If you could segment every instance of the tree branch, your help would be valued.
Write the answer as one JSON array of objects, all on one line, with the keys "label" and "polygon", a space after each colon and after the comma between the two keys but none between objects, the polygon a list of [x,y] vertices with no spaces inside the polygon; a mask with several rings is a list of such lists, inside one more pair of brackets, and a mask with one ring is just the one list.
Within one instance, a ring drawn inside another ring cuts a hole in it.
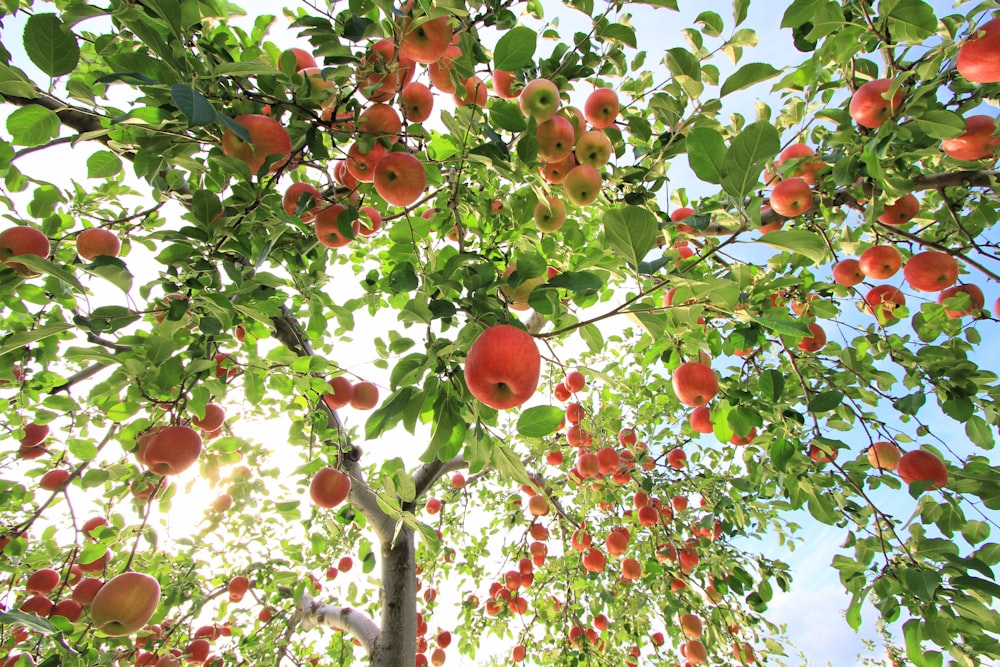
[{"label": "tree branch", "polygon": [[416,491],[415,498],[419,498],[442,476],[450,472],[466,468],[467,464],[462,456],[460,455],[448,461],[440,461],[438,458],[431,462],[424,464],[417,469],[413,475]]},{"label": "tree branch", "polygon": [[352,607],[318,603],[306,592],[300,601],[298,615],[301,615],[299,622],[303,630],[308,631],[322,625],[341,631],[349,633],[360,642],[369,656],[380,632],[378,626],[364,613]]}]

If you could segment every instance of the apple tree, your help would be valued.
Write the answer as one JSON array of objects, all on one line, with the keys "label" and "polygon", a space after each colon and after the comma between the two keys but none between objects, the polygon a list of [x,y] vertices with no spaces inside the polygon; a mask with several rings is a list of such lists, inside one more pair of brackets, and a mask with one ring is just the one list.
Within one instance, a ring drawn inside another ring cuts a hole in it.
[{"label": "apple tree", "polygon": [[[806,524],[833,526],[844,538],[832,564],[849,596],[847,624],[878,616],[893,663],[976,665],[1000,658],[996,460],[998,275],[997,112],[985,103],[1000,96],[1000,24],[986,3],[844,0],[685,2],[356,1],[239,7],[219,0],[5,1],[0,52],[2,192],[0,394],[5,419],[0,449],[0,571],[4,586],[0,654],[4,665],[415,665],[466,664],[654,665],[780,662],[789,652],[766,614],[775,591],[796,584],[774,548]],[[782,62],[762,62],[757,28],[780,16]]]}]

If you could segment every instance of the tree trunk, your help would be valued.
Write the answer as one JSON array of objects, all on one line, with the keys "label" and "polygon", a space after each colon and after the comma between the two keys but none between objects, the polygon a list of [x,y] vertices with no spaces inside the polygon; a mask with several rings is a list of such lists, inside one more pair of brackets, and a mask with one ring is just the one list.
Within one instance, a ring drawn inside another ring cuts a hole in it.
[{"label": "tree trunk", "polygon": [[409,667],[415,663],[416,647],[416,576],[414,535],[411,529],[403,527],[391,543],[383,542],[381,553],[381,631],[370,656],[370,667]]}]

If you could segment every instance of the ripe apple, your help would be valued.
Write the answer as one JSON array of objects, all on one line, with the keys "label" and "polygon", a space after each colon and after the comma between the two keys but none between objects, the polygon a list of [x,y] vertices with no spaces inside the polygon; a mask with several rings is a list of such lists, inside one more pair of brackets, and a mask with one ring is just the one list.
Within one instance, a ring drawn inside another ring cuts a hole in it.
[{"label": "ripe apple", "polygon": [[601,572],[606,568],[606,558],[604,554],[595,548],[590,548],[583,559],[584,566],[588,571],[596,573]]},{"label": "ripe apple", "polygon": [[97,629],[110,636],[124,636],[132,634],[146,625],[155,612],[160,598],[160,585],[154,577],[139,572],[125,572],[106,582],[96,594],[90,608],[91,621]]},{"label": "ripe apple", "polygon": [[485,330],[470,347],[465,363],[464,377],[471,394],[481,402],[495,409],[508,409],[522,404],[532,396],[537,388],[540,371],[540,355],[532,336],[522,329],[509,325],[495,325]]},{"label": "ripe apple", "polygon": [[997,147],[1000,143],[1000,136],[995,136],[997,129],[997,119],[991,116],[983,115],[974,115],[966,118],[966,132],[957,138],[943,140],[941,144],[941,150],[946,154],[954,159],[966,161],[975,161],[994,156]]},{"label": "ripe apple", "polygon": [[711,401],[718,392],[719,387],[717,378],[714,371],[704,364],[697,362],[689,362],[681,365],[675,370],[671,379],[671,383],[675,393],[682,403],[690,407],[696,407],[704,405]]},{"label": "ripe apple", "polygon": [[554,196],[548,195],[544,201],[539,201],[535,207],[533,217],[536,226],[541,233],[553,233],[562,227],[566,218],[566,206],[562,199]]},{"label": "ripe apple", "polygon": [[832,268],[834,281],[841,285],[848,286],[853,286],[863,282],[865,276],[861,271],[859,261],[853,258],[849,258],[838,261]]},{"label": "ripe apple", "polygon": [[25,585],[25,590],[32,595],[48,595],[59,583],[61,578],[59,572],[51,568],[45,568],[34,571],[28,578]]},{"label": "ripe apple", "polygon": [[449,15],[432,19],[419,19],[408,22],[404,27],[399,49],[401,55],[421,64],[430,64],[440,59],[445,53],[451,43],[453,33]]},{"label": "ripe apple", "polygon": [[70,471],[63,469],[56,469],[46,472],[39,481],[39,487],[45,490],[54,492],[63,486],[70,477]]},{"label": "ripe apple", "polygon": [[350,404],[353,408],[361,410],[369,410],[375,407],[378,402],[379,394],[377,386],[370,382],[366,381],[362,381],[353,385],[353,395]]},{"label": "ripe apple", "polygon": [[563,184],[568,173],[578,164],[574,154],[570,153],[567,157],[560,161],[556,162],[549,162],[540,166],[539,170],[547,182],[551,184]]},{"label": "ripe apple", "polygon": [[880,280],[887,279],[896,274],[902,265],[902,257],[899,252],[894,246],[886,245],[875,245],[866,249],[859,258],[859,270],[870,278]]},{"label": "ripe apple", "polygon": [[881,441],[872,444],[866,451],[867,458],[871,466],[874,468],[892,471],[896,470],[901,454],[900,450],[893,442]]},{"label": "ripe apple", "polygon": [[518,101],[519,107],[524,115],[534,117],[537,123],[542,123],[553,117],[561,106],[561,102],[556,84],[547,79],[540,78],[533,80],[527,84],[522,91]]},{"label": "ripe apple", "polygon": [[292,53],[296,59],[296,72],[304,69],[318,66],[317,62],[312,54],[300,48],[294,47],[287,49],[287,51]]},{"label": "ripe apple", "polygon": [[963,77],[975,83],[990,83],[1000,81],[1000,18],[995,18],[977,27],[976,31],[960,46],[956,60],[956,68]]},{"label": "ripe apple", "polygon": [[354,386],[350,379],[343,375],[332,377],[328,382],[332,390],[331,394],[324,394],[323,399],[328,407],[335,410],[348,405],[353,399]]},{"label": "ripe apple", "polygon": [[257,174],[269,156],[277,155],[281,158],[270,165],[269,172],[275,172],[288,161],[292,150],[290,138],[284,127],[274,118],[258,114],[249,114],[236,117],[234,121],[246,128],[252,143],[246,143],[228,128],[225,132],[221,142],[223,153],[241,160],[247,164],[253,174]]},{"label": "ripe apple", "polygon": [[202,450],[202,437],[193,429],[187,426],[179,425],[166,427],[155,434],[149,442],[144,453],[144,461],[149,470],[160,475],[173,475],[178,474],[186,470],[196,462]]},{"label": "ripe apple", "polygon": [[89,607],[92,603],[97,593],[104,584],[103,580],[95,578],[83,578],[74,588],[71,597],[71,598],[76,601],[84,607]]},{"label": "ripe apple", "polygon": [[678,623],[683,634],[689,639],[697,639],[701,637],[703,632],[703,625],[701,619],[697,615],[688,613],[689,614],[681,614],[678,619]]},{"label": "ripe apple", "polygon": [[742,641],[744,642],[735,642],[732,644],[732,648],[735,660],[741,665],[749,665],[755,662],[756,659],[753,648],[748,642]]},{"label": "ripe apple", "polygon": [[[382,223],[382,218],[379,212],[372,207],[368,206],[359,209],[359,226],[358,233],[362,236],[371,236],[381,229]],[[364,222],[367,218],[367,223]]]},{"label": "ripe apple", "polygon": [[811,444],[808,451],[808,455],[814,462],[821,463],[828,463],[836,460],[838,454],[838,450],[834,448],[829,448],[815,444]]},{"label": "ripe apple", "polygon": [[858,124],[871,129],[877,128],[894,115],[902,105],[903,93],[901,89],[897,90],[891,99],[886,97],[893,83],[893,79],[880,79],[867,82],[858,88],[852,96],[849,107],[849,112],[851,116]]},{"label": "ripe apple", "polygon": [[945,308],[946,315],[950,318],[961,318],[962,316],[971,314],[974,310],[983,308],[985,302],[985,298],[981,289],[977,286],[973,284],[960,284],[945,289],[940,292],[937,300],[938,304],[944,304],[947,299],[954,297],[960,293],[965,293],[969,296],[970,303],[968,307],[962,310],[953,310]]},{"label": "ripe apple", "polygon": [[578,164],[586,164],[598,169],[606,165],[613,151],[611,141],[603,131],[597,130],[592,130],[582,134],[576,142],[574,152]]},{"label": "ripe apple", "polygon": [[351,487],[351,481],[349,477],[339,470],[329,467],[325,467],[316,473],[311,481],[309,490],[312,501],[321,508],[332,508],[342,503],[348,497]]},{"label": "ripe apple", "polygon": [[43,595],[33,595],[21,603],[17,609],[25,613],[34,613],[42,617],[47,617],[51,612],[54,606],[52,601],[47,597]]},{"label": "ripe apple", "polygon": [[577,165],[566,175],[563,185],[566,198],[577,206],[587,206],[596,200],[600,193],[602,180],[600,172],[591,165]]},{"label": "ripe apple", "polygon": [[364,110],[359,116],[357,122],[357,133],[375,135],[383,145],[390,146],[398,141],[402,126],[402,122],[396,109],[384,103],[376,103]]},{"label": "ripe apple", "polygon": [[593,91],[588,97],[584,105],[584,116],[594,129],[600,130],[613,125],[619,113],[619,100],[616,92],[609,88],[600,88]]},{"label": "ripe apple", "polygon": [[464,80],[462,87],[457,87],[453,95],[456,106],[475,106],[482,107],[486,106],[488,98],[488,93],[486,85],[478,76],[474,75]]},{"label": "ripe apple", "polygon": [[412,82],[404,86],[400,94],[400,99],[403,115],[409,123],[422,123],[430,117],[434,105],[433,94],[427,86],[420,82]]},{"label": "ripe apple", "polygon": [[547,121],[538,123],[536,136],[539,157],[546,162],[559,162],[563,160],[573,152],[574,140],[574,130],[569,121],[559,115],[555,115]]},{"label": "ripe apple", "polygon": [[947,486],[949,477],[947,470],[940,458],[926,450],[919,449],[908,452],[902,455],[897,464],[897,474],[908,484],[918,481],[931,483],[928,489],[939,489]]},{"label": "ripe apple", "polygon": [[213,431],[221,427],[225,421],[226,417],[224,409],[219,405],[215,403],[209,403],[205,405],[204,413],[204,417],[193,417],[191,422],[193,426],[203,431]]},{"label": "ripe apple", "polygon": [[109,230],[101,228],[88,228],[79,233],[76,240],[77,252],[80,257],[87,261],[91,261],[98,256],[104,256],[117,257],[121,248],[121,244],[117,236]]},{"label": "ripe apple", "polygon": [[600,461],[595,453],[588,451],[581,451],[578,455],[575,467],[576,472],[584,479],[593,479],[600,477]]},{"label": "ripe apple", "polygon": [[454,93],[456,90],[456,85],[452,77],[453,66],[452,61],[462,55],[459,47],[455,45],[450,45],[446,50],[444,55],[438,60],[433,63],[429,64],[427,70],[429,78],[433,86],[442,93]]},{"label": "ripe apple", "polygon": [[211,647],[209,641],[200,637],[199,639],[194,639],[188,643],[184,650],[185,661],[191,663],[202,664],[207,660]]},{"label": "ripe apple", "polygon": [[711,416],[709,408],[705,406],[698,406],[689,414],[689,424],[694,431],[699,433],[706,434],[713,432],[713,426],[711,420]]},{"label": "ripe apple", "polygon": [[44,258],[48,257],[50,250],[50,244],[48,238],[39,230],[24,225],[20,225],[0,231],[0,262],[4,262],[21,276],[32,276],[36,274],[23,264],[16,262],[7,262],[9,257],[22,255],[34,255]]},{"label": "ripe apple", "polygon": [[383,102],[389,100],[398,89],[409,83],[415,72],[415,64],[413,60],[397,52],[395,44],[387,39],[380,39],[373,44],[369,53],[363,58],[358,75],[360,92],[368,99],[374,102]]},{"label": "ripe apple", "polygon": [[375,166],[373,178],[375,188],[379,195],[389,204],[403,207],[411,205],[421,196],[426,186],[426,175],[423,165],[418,158],[407,152],[394,152],[383,157]]},{"label": "ripe apple", "polygon": [[622,578],[627,581],[632,581],[638,579],[641,575],[642,572],[640,563],[636,559],[629,557],[622,560]]},{"label": "ripe apple", "polygon": [[380,143],[375,143],[368,152],[363,153],[360,143],[355,142],[348,150],[346,162],[348,172],[358,181],[366,183],[373,183],[375,166],[387,155],[387,149]]},{"label": "ripe apple", "polygon": [[82,526],[81,531],[87,539],[94,539],[92,533],[97,529],[108,525],[108,520],[101,516],[96,516],[87,520]]},{"label": "ripe apple", "polygon": [[901,291],[890,285],[880,285],[871,289],[865,297],[866,310],[871,314],[885,320],[889,320],[893,319],[893,312],[897,306],[901,306],[905,305],[905,297]]},{"label": "ripe apple", "polygon": [[920,201],[912,194],[908,194],[885,206],[883,213],[877,220],[886,225],[896,226],[904,224],[912,219],[919,213],[920,207]]},{"label": "ripe apple", "polygon": [[[814,149],[803,143],[796,143],[790,145],[781,152],[774,162],[775,167],[779,167],[787,161],[810,157],[815,155]],[[816,184],[815,175],[819,171],[825,166],[825,163],[819,160],[803,160],[790,175],[792,177],[800,177],[804,180],[811,186]]]},{"label": "ripe apple", "polygon": [[300,211],[300,219],[304,222],[309,222],[314,218],[315,214],[323,205],[323,200],[320,191],[312,184],[301,182],[295,182],[285,192],[283,198],[283,210],[289,215],[294,215]]},{"label": "ripe apple", "polygon": [[958,260],[946,253],[937,251],[925,251],[911,256],[903,267],[904,278],[914,290],[929,292],[936,292],[948,287],[955,283],[959,272]]},{"label": "ripe apple", "polygon": [[686,454],[683,449],[675,448],[668,453],[667,460],[669,465],[676,470],[681,470],[686,467],[687,459]]},{"label": "ripe apple", "polygon": [[546,499],[543,495],[537,494],[530,497],[528,504],[528,508],[531,515],[536,517],[548,515],[550,510]]},{"label": "ripe apple", "polygon": [[505,70],[495,69],[492,74],[492,81],[494,92],[500,98],[506,100],[512,100],[517,98],[521,93],[521,89],[514,90],[515,79],[513,73]]},{"label": "ripe apple", "polygon": [[687,661],[693,665],[705,664],[708,661],[706,649],[701,641],[697,639],[693,639],[681,645],[681,655],[685,657]]},{"label": "ripe apple", "polygon": [[811,208],[813,203],[813,194],[809,185],[803,178],[795,177],[780,182],[773,187],[770,199],[770,205],[774,211],[785,217],[793,217],[803,214]]},{"label": "ripe apple", "polygon": [[237,602],[241,601],[249,589],[250,583],[247,577],[240,575],[232,578],[227,586],[227,590],[230,602]]},{"label": "ripe apple", "polygon": [[351,228],[351,236],[347,236],[341,228],[340,216],[347,211],[346,207],[340,204],[334,204],[319,211],[316,215],[314,221],[314,230],[318,240],[324,245],[331,248],[338,248],[347,245],[360,233],[360,222],[357,218],[344,226]]}]

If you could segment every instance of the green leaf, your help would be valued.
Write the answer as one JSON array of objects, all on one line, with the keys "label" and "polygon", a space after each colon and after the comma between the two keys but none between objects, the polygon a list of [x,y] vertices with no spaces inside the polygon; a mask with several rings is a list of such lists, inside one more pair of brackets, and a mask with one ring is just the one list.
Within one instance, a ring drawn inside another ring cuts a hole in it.
[{"label": "green leaf", "polygon": [[365,431],[366,439],[373,440],[397,424],[403,418],[407,406],[413,399],[422,400],[417,388],[408,385],[395,392],[378,408],[372,414],[366,422]]},{"label": "green leaf", "polygon": [[816,394],[809,403],[808,408],[810,412],[823,412],[832,410],[840,405],[845,394],[837,390],[832,390]]},{"label": "green leaf", "polygon": [[188,120],[188,124],[193,127],[208,125],[215,122],[217,118],[216,110],[206,98],[189,86],[184,84],[174,84],[171,88],[171,97],[174,103]]},{"label": "green leaf", "polygon": [[494,441],[491,460],[494,466],[500,474],[503,479],[516,482],[520,484],[531,484],[531,481],[523,464],[514,452],[503,441]]},{"label": "green leaf", "polygon": [[596,291],[601,289],[605,284],[601,277],[595,273],[587,271],[567,271],[557,275],[547,281],[546,286],[564,289],[575,292],[584,291]]},{"label": "green leaf", "polygon": [[260,62],[226,62],[218,65],[213,72],[216,77],[243,76],[272,75],[277,74],[278,70],[271,66]]},{"label": "green leaf", "polygon": [[954,112],[940,109],[933,109],[925,112],[913,119],[914,125],[931,137],[937,139],[955,138],[965,133],[966,129],[965,120],[961,115]]},{"label": "green leaf", "polygon": [[767,63],[747,63],[726,79],[721,88],[720,97],[723,97],[730,93],[747,88],[755,84],[773,78],[782,72],[778,69]]},{"label": "green leaf", "polygon": [[564,411],[557,406],[536,406],[523,411],[519,417],[517,424],[517,432],[522,436],[528,438],[539,438],[550,435],[556,431],[565,416]]},{"label": "green leaf", "polygon": [[967,435],[972,442],[981,448],[989,450],[993,448],[995,443],[993,431],[984,419],[977,415],[973,415],[966,421],[965,430]]},{"label": "green leaf", "polygon": [[975,545],[985,540],[990,536],[991,530],[989,524],[985,522],[973,520],[969,520],[963,526],[961,530],[962,535],[970,545]]},{"label": "green leaf", "polygon": [[13,144],[33,147],[42,145],[58,135],[60,124],[59,117],[52,111],[35,103],[14,110],[8,117],[6,125]]},{"label": "green leaf", "polygon": [[637,4],[644,4],[659,8],[666,8],[679,11],[676,0],[636,0]]},{"label": "green leaf", "polygon": [[191,212],[198,221],[206,225],[214,223],[216,219],[223,211],[223,206],[217,194],[209,190],[203,189],[199,189],[192,194],[191,203]]},{"label": "green leaf", "polygon": [[128,270],[126,263],[117,257],[103,256],[98,256],[92,263],[82,267],[85,272],[98,276],[114,285],[127,294],[131,289],[133,277]]},{"label": "green leaf", "polygon": [[685,143],[690,167],[701,180],[709,183],[722,184],[722,167],[727,148],[721,133],[713,129],[705,127],[697,127],[688,133]]},{"label": "green leaf", "polygon": [[497,69],[512,71],[519,70],[531,64],[536,48],[538,36],[534,30],[523,26],[518,26],[506,32],[497,42],[494,52],[494,64]]},{"label": "green leaf", "polygon": [[917,619],[909,619],[903,626],[906,651],[907,657],[918,667],[925,667],[925,662],[921,644],[920,621]]},{"label": "green leaf", "polygon": [[659,231],[656,218],[652,212],[647,209],[636,206],[625,206],[608,210],[603,218],[606,239],[613,249],[634,267],[638,267],[639,263],[655,245]]},{"label": "green leaf", "polygon": [[635,30],[630,26],[617,23],[604,24],[597,32],[597,37],[601,40],[615,41],[624,44],[633,48],[637,48],[637,43]]},{"label": "green leaf", "polygon": [[1000,584],[981,578],[968,575],[962,575],[950,578],[950,582],[954,587],[969,589],[979,591],[993,598],[1000,599]]},{"label": "green leaf", "polygon": [[16,610],[12,610],[0,612],[0,624],[7,625],[11,625],[16,624],[21,625],[28,629],[39,633],[45,635],[53,634],[56,630],[54,626],[46,619],[44,619],[33,613],[29,614]]},{"label": "green leaf", "polygon": [[759,385],[764,398],[769,402],[776,403],[781,399],[784,389],[784,376],[778,371],[773,369],[769,369],[762,372],[759,381]]},{"label": "green leaf", "polygon": [[779,437],[773,440],[769,447],[769,454],[773,464],[778,471],[785,471],[787,463],[792,457],[796,450],[795,444],[783,438]]},{"label": "green leaf", "polygon": [[755,316],[751,316],[751,320],[780,335],[801,338],[812,334],[807,324],[799,320],[768,318],[763,318]]},{"label": "green leaf", "polygon": [[722,164],[722,186],[727,193],[741,199],[751,193],[758,183],[762,172],[768,160],[772,159],[780,150],[780,134],[769,122],[759,121],[749,125],[732,140]]},{"label": "green leaf", "polygon": [[57,323],[38,327],[29,331],[15,333],[3,338],[3,342],[0,346],[0,355],[6,354],[14,350],[20,349],[30,344],[53,336],[74,328],[72,324],[68,323]]},{"label": "green leaf", "polygon": [[527,122],[523,114],[516,104],[501,100],[495,100],[490,103],[489,111],[492,122],[498,128],[515,133],[523,132],[527,127]]},{"label": "green leaf", "polygon": [[931,6],[921,0],[882,0],[879,4],[879,14],[882,20],[887,22],[890,35],[894,42],[910,41],[919,42],[929,37],[935,33],[937,28],[937,19]]},{"label": "green leaf", "polygon": [[780,250],[788,250],[802,255],[812,260],[818,265],[826,259],[828,250],[826,243],[820,235],[805,230],[780,230],[766,233],[757,241]]},{"label": "green leaf", "polygon": [[848,625],[857,632],[860,627],[862,619],[861,614],[861,608],[865,595],[861,594],[855,594],[852,598],[847,610],[846,611],[846,618]]},{"label": "green leaf", "polygon": [[120,173],[122,166],[120,158],[112,152],[103,150],[93,153],[87,160],[88,178],[105,179],[112,177]]},{"label": "green leaf", "polygon": [[80,50],[76,38],[55,14],[47,13],[33,14],[24,25],[23,42],[25,51],[33,63],[46,74],[53,77],[69,74],[76,68],[80,57]]},{"label": "green leaf", "polygon": [[37,88],[18,70],[10,67],[4,64],[0,64],[0,94],[10,95],[31,99],[37,97]]}]

